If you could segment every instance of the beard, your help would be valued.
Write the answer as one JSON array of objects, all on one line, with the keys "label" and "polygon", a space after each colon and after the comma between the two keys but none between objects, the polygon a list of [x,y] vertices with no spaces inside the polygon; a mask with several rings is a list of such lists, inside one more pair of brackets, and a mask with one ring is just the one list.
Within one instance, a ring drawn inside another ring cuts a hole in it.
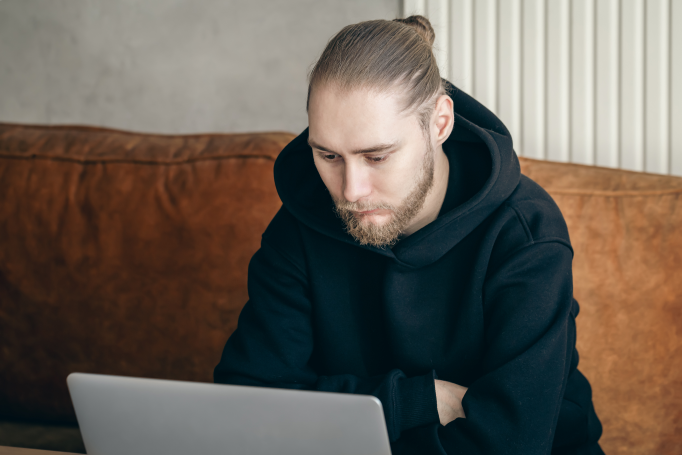
[{"label": "beard", "polygon": [[[394,246],[410,223],[423,207],[425,200],[433,185],[435,163],[434,150],[429,141],[426,141],[426,152],[420,168],[419,175],[413,188],[408,195],[397,207],[386,203],[355,203],[337,199],[332,196],[335,204],[335,213],[344,222],[346,231],[358,242],[362,245],[370,245],[381,248]],[[353,212],[373,210],[376,209],[387,209],[393,212],[390,219],[386,222],[380,225],[364,220],[362,215],[358,216]]]}]

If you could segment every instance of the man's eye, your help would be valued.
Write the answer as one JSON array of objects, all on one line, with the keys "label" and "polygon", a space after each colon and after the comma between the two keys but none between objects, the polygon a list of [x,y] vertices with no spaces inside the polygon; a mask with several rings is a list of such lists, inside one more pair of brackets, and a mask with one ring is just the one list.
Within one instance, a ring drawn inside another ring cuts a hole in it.
[{"label": "man's eye", "polygon": [[369,160],[374,163],[379,163],[384,161],[387,159],[388,155],[385,155],[381,156],[371,156],[367,157],[368,159]]},{"label": "man's eye", "polygon": [[333,161],[338,155],[334,154],[322,154],[322,156],[325,160],[329,161]]}]

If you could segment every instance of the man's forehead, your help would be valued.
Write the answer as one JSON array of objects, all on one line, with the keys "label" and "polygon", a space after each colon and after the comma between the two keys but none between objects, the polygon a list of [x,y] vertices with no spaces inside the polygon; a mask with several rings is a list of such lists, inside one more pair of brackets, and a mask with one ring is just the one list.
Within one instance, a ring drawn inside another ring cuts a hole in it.
[{"label": "man's forehead", "polygon": [[419,130],[418,119],[407,119],[404,112],[399,112],[397,101],[389,95],[363,90],[354,90],[346,91],[329,88],[321,88],[319,92],[313,96],[309,112],[309,134],[308,143],[314,148],[335,153],[369,153],[399,147],[414,133]]}]

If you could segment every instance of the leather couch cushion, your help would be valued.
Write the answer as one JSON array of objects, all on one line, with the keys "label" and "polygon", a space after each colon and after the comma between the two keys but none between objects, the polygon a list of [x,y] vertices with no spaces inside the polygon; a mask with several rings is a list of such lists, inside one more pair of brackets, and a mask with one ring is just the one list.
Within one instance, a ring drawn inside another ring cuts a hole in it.
[{"label": "leather couch cushion", "polygon": [[272,168],[277,154],[294,136],[288,133],[170,136],[131,133],[91,127],[47,127],[0,124],[0,339],[0,418],[69,422],[75,420],[65,380],[68,374],[75,371],[212,382],[212,370],[247,298],[246,283],[248,262],[260,244],[260,235],[281,205],[274,187]]}]

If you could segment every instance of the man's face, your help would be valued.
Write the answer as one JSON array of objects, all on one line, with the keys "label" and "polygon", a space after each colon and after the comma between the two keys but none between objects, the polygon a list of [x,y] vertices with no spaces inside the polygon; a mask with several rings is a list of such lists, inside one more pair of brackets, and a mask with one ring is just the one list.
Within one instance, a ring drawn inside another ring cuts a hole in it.
[{"label": "man's face", "polygon": [[400,112],[400,97],[390,93],[377,93],[362,89],[345,92],[324,86],[315,88],[311,95],[309,107],[309,142],[312,147],[315,165],[336,205],[337,214],[342,218],[349,233],[360,243],[378,246],[392,245],[420,211],[433,184],[434,168],[434,152],[431,142],[427,140],[415,114]]}]

